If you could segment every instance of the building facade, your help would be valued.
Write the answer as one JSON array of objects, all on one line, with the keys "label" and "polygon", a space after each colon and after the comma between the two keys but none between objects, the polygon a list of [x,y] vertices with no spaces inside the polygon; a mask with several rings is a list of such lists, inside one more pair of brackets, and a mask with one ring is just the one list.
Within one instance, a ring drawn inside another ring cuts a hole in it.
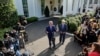
[{"label": "building facade", "polygon": [[48,9],[49,7],[50,15],[57,15],[61,13],[59,12],[62,6],[63,10],[62,8],[62,16],[64,16],[64,17],[69,14],[84,13],[82,12],[92,11],[93,8],[99,5],[100,5],[100,0],[14,0],[14,3],[17,10],[18,15],[25,15],[27,17],[34,17],[32,16],[39,17],[44,17],[44,10],[47,5]]}]

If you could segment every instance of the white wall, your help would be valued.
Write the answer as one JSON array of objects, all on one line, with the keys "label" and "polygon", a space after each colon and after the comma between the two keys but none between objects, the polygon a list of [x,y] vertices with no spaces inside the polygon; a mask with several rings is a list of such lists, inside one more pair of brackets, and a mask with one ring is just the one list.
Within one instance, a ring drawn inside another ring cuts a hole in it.
[{"label": "white wall", "polygon": [[32,17],[34,14],[34,0],[27,0],[28,4],[28,5],[29,17]]},{"label": "white wall", "polygon": [[34,0],[35,4],[34,3],[35,7],[35,16],[38,17],[42,17],[41,5],[41,0]]},{"label": "white wall", "polygon": [[[41,6],[41,0],[27,0],[28,4],[28,7],[29,17],[33,17],[34,16],[38,17],[42,17]],[[84,0],[80,0],[80,1],[79,5],[78,2],[79,0],[75,0],[74,5],[74,6],[72,6],[73,2],[73,0],[65,0],[67,2],[63,2],[64,0],[60,0],[62,1],[61,5],[64,5],[66,7],[63,12],[65,13],[62,15],[67,16],[64,14],[74,14],[78,13],[78,10],[80,6],[82,9],[82,5],[85,4],[81,2]],[[50,11],[50,13],[51,15],[53,11],[54,13],[54,14],[57,13],[58,13],[58,4],[58,0],[52,0],[53,2],[52,1],[53,5],[53,10],[52,12],[51,9],[50,5],[51,6],[50,4],[50,0],[45,0],[45,8],[47,5]],[[18,15],[24,15],[23,9],[22,0],[14,0],[14,3],[18,13]],[[54,7],[56,7],[57,9],[57,11],[55,12],[54,11]],[[73,11],[72,12],[72,7],[73,7]],[[64,8],[64,7],[63,6],[63,8]]]},{"label": "white wall", "polygon": [[15,7],[17,11],[18,15],[24,15],[23,9],[22,0],[13,0],[14,2]]},{"label": "white wall", "polygon": [[73,6],[73,14],[74,14],[78,13],[79,5],[79,0],[73,0],[74,5]]},{"label": "white wall", "polygon": [[42,17],[41,6],[41,0],[27,0],[28,4],[29,17],[35,17],[33,16],[38,17]]},{"label": "white wall", "polygon": [[67,10],[67,14],[72,14],[72,6],[73,0],[68,0],[67,6],[68,4]]},{"label": "white wall", "polygon": [[63,0],[62,4],[63,6],[63,17],[66,17],[67,13],[67,2],[68,4],[67,0]]}]

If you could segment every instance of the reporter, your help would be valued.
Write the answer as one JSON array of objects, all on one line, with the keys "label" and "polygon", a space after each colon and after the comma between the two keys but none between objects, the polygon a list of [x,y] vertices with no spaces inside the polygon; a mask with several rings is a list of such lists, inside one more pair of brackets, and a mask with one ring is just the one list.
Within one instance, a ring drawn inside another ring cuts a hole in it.
[{"label": "reporter", "polygon": [[89,56],[100,56],[100,44],[96,43],[93,43],[92,46],[91,50],[88,55]]}]

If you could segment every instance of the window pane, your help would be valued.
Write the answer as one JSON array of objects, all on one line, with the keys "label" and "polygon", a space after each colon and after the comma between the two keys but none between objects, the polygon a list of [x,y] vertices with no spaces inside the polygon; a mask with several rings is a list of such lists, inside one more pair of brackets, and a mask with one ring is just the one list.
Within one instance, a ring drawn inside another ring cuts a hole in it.
[{"label": "window pane", "polygon": [[27,0],[22,0],[23,8],[24,12],[24,16],[28,17],[28,7]]},{"label": "window pane", "polygon": [[90,0],[89,3],[89,4],[93,4],[92,3],[93,0]]},{"label": "window pane", "polygon": [[97,4],[98,2],[98,0],[94,0],[94,4]]}]

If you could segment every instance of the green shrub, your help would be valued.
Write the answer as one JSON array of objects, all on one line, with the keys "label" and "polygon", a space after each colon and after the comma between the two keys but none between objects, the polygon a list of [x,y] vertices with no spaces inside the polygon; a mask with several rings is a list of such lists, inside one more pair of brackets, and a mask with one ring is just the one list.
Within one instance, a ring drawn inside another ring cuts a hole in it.
[{"label": "green shrub", "polygon": [[69,31],[73,33],[73,32],[77,30],[77,26],[78,28],[77,22],[73,21],[69,22]]},{"label": "green shrub", "polygon": [[4,33],[9,31],[13,28],[10,27],[8,28],[0,29],[0,40],[4,39],[3,38]]},{"label": "green shrub", "polygon": [[27,22],[30,23],[37,21],[38,21],[38,18],[36,17],[30,17],[32,18],[27,18]]},{"label": "green shrub", "polygon": [[67,20],[69,26],[69,30],[70,32],[74,32],[77,28],[79,24],[79,20],[78,19],[74,17],[71,17],[68,19]]},{"label": "green shrub", "polygon": [[75,18],[78,25],[78,27],[81,23],[81,22],[80,18]]},{"label": "green shrub", "polygon": [[13,25],[15,25],[15,24],[17,21],[18,20],[16,10],[13,3],[13,0],[5,0],[2,2],[0,2],[0,28],[4,28],[9,27]]}]

